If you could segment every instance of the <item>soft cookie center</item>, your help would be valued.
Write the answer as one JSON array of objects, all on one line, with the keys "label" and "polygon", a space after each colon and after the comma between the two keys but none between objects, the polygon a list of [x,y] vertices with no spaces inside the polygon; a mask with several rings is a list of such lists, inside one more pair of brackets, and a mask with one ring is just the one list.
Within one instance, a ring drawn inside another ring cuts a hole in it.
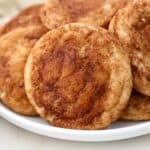
[{"label": "soft cookie center", "polygon": [[66,42],[68,43],[57,47],[50,56],[47,54],[43,55],[40,59],[43,64],[43,68],[40,72],[42,75],[42,83],[40,84],[43,95],[42,99],[42,103],[46,108],[60,117],[65,118],[79,118],[83,116],[88,112],[91,113],[91,112],[95,106],[94,113],[95,114],[103,112],[104,93],[105,95],[106,86],[109,75],[107,71],[104,68],[97,54],[87,46],[86,48],[77,46],[72,43]]}]

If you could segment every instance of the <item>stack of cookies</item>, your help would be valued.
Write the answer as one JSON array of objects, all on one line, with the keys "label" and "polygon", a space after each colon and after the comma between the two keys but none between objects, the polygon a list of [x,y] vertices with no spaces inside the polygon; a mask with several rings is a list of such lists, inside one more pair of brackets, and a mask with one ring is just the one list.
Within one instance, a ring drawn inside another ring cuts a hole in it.
[{"label": "stack of cookies", "polygon": [[23,115],[32,116],[39,116],[45,120],[51,125],[64,128],[92,130],[106,128],[116,121],[121,119],[126,120],[150,120],[150,0],[54,0],[49,0],[44,4],[37,4],[25,9],[0,28],[0,94],[1,102],[15,112]]}]

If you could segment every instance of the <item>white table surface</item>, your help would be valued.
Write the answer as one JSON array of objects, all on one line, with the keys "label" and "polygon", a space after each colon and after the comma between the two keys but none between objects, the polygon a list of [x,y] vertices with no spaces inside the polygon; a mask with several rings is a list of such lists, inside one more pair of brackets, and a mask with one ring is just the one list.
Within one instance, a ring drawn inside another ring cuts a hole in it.
[{"label": "white table surface", "polygon": [[139,150],[148,150],[150,146],[150,135],[146,135],[141,137],[125,140],[113,142],[107,142],[91,143],[71,142],[60,140],[58,140],[42,136],[26,131],[11,124],[5,120],[1,118],[0,119],[0,150],[79,150],[77,149],[86,150],[109,150],[107,149],[116,150],[128,150],[132,149]]}]

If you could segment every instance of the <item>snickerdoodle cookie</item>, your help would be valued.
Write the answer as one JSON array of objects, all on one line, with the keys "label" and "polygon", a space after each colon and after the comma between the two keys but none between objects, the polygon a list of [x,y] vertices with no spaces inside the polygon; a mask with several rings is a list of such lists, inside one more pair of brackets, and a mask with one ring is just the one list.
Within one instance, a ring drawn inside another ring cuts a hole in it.
[{"label": "snickerdoodle cookie", "polygon": [[31,26],[29,27],[16,29],[0,37],[0,97],[2,102],[15,112],[26,115],[33,115],[37,114],[35,110],[31,104],[29,102],[25,92],[24,85],[24,70],[27,58],[32,48],[39,38],[45,33],[44,29],[38,26]]},{"label": "snickerdoodle cookie", "polygon": [[143,95],[135,91],[134,91],[131,96],[131,97],[129,101],[129,103],[122,116],[121,119],[128,120],[136,120],[134,121],[138,120],[136,121],[143,120],[150,120],[150,97],[148,96]]},{"label": "snickerdoodle cookie", "polygon": [[127,2],[127,0],[49,0],[42,8],[40,13],[41,19],[43,23],[47,28],[52,29],[68,23],[78,22],[82,22],[98,26],[99,27],[101,26],[106,27],[115,13],[116,13],[118,9],[123,7]]},{"label": "snickerdoodle cookie", "polygon": [[9,22],[4,25],[0,31],[0,35],[6,34],[7,33],[19,27],[24,27],[36,25],[41,26],[44,28],[47,28],[42,24],[39,14],[40,14],[40,10],[43,5],[44,4],[35,4],[37,5],[33,5],[21,11],[16,17],[12,18]]},{"label": "snickerdoodle cookie", "polygon": [[109,30],[112,33],[117,37],[124,47],[124,50],[127,51],[130,57],[132,65],[133,78],[134,84],[134,88],[139,92],[145,95],[150,96],[150,0],[134,0],[130,3],[124,8],[118,11],[118,12],[110,24]]},{"label": "snickerdoodle cookie", "polygon": [[132,89],[132,83],[130,65],[127,55],[125,54],[120,45],[107,31],[102,28],[98,29],[94,27],[80,23],[75,23],[73,24],[69,24],[53,30],[49,32],[40,39],[35,46],[28,59],[25,69],[25,86],[28,97],[30,101],[34,106],[39,114],[52,125],[65,128],[84,129],[100,129],[105,128],[111,124],[114,121],[119,118],[122,111],[126,106]]}]

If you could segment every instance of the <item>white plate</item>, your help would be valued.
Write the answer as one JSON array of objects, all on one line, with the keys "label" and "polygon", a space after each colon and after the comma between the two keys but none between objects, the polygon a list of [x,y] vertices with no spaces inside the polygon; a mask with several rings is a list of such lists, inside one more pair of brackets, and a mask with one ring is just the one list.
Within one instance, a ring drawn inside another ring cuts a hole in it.
[{"label": "white plate", "polygon": [[[27,117],[19,115],[13,112],[6,107],[2,104],[0,102],[0,116],[1,116],[13,124],[29,131],[42,135],[54,138],[72,141],[78,141],[91,142],[110,141],[126,139],[148,134],[150,133],[150,121],[140,122],[130,122],[124,121],[126,122],[120,121],[115,123],[110,127],[108,129],[102,130],[91,131],[79,130],[75,130],[59,128],[48,125],[46,122],[41,119],[37,117]],[[0,24],[5,22],[4,20],[0,20]],[[6,21],[9,18],[5,18]]]},{"label": "white plate", "polygon": [[103,130],[90,131],[80,130],[75,130],[59,128],[48,125],[46,122],[41,119],[37,117],[27,117],[19,115],[11,111],[2,104],[0,102],[0,115],[7,120],[16,125],[20,127],[35,133],[46,136],[55,138],[73,141],[82,141],[91,142],[108,141],[112,141],[117,140],[126,139],[134,137],[143,135],[148,134],[150,133],[150,121],[144,122],[124,122],[122,121],[114,123],[110,128]]}]

